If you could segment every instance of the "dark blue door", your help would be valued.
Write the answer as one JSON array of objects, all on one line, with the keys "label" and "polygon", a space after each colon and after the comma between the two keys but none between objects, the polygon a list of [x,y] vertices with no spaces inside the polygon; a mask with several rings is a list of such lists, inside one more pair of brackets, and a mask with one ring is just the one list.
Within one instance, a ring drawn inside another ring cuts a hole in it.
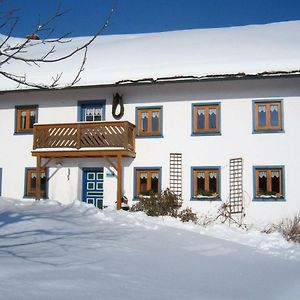
[{"label": "dark blue door", "polygon": [[103,208],[103,168],[84,168],[83,171],[83,194],[82,201],[95,206],[101,209]]}]

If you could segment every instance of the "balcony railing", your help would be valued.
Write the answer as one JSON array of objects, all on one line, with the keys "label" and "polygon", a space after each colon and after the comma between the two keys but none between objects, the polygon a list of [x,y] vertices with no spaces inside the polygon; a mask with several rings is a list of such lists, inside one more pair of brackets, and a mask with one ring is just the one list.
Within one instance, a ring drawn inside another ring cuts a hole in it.
[{"label": "balcony railing", "polygon": [[73,123],[51,124],[35,124],[33,130],[33,149],[47,148],[51,149],[64,148],[82,149],[87,148],[124,148],[124,150],[135,151],[135,144],[134,125],[126,121],[117,122],[91,122]]}]

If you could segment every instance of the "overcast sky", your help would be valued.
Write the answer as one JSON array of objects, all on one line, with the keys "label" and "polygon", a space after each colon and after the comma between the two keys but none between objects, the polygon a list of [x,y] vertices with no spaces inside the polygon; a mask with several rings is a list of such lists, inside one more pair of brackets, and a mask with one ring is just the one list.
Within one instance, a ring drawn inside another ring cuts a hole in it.
[{"label": "overcast sky", "polygon": [[[21,19],[13,35],[22,36],[32,32],[38,21],[38,15],[43,20],[53,15],[57,6],[61,2],[62,10],[71,10],[55,22],[56,28],[55,37],[70,31],[72,36],[92,35],[104,21],[114,3],[116,3],[116,9],[110,24],[104,34],[142,33],[197,28],[223,27],[253,24],[261,24],[273,22],[293,20],[300,20],[300,0],[60,0],[1,0],[1,10],[2,14],[13,8],[18,9],[17,14]],[[6,32],[2,28],[2,34]]]}]

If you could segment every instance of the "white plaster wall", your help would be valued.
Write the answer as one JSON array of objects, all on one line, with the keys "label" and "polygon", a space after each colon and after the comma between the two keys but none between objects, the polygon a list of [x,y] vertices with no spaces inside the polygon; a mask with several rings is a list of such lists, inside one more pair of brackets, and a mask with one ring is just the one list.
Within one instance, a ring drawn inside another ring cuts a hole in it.
[{"label": "white plaster wall", "polygon": [[[298,118],[300,111],[300,79],[267,79],[263,80],[249,80],[167,84],[124,87],[112,87],[43,92],[11,93],[0,95],[0,136],[2,141],[0,149],[0,165],[3,169],[2,196],[22,198],[24,189],[24,177],[25,167],[35,167],[35,161],[30,152],[32,148],[32,135],[14,135],[14,105],[39,104],[39,123],[77,122],[77,101],[82,100],[95,100],[106,99],[106,120],[113,120],[111,113],[112,94],[118,92],[124,95],[125,113],[122,119],[135,123],[135,107],[158,105],[163,105],[163,138],[136,138],[136,159],[124,158],[124,192],[130,200],[133,196],[133,167],[147,167],[158,166],[162,167],[162,188],[169,186],[169,152],[183,152],[183,191],[184,205],[189,206],[203,214],[214,213],[221,202],[197,201],[190,201],[191,193],[191,166],[221,166],[221,195],[223,202],[229,198],[229,158],[242,157],[244,161],[244,185],[247,217],[249,221],[264,221],[273,220],[290,215],[300,210],[297,182],[297,175],[300,164],[299,123]],[[50,180],[49,189],[49,198],[67,203],[81,198],[81,168],[103,166],[105,175],[109,164],[103,159],[98,159],[62,159],[63,167],[58,170]],[[253,194],[253,178],[252,169],[253,165],[285,165],[285,190],[286,202],[252,202]],[[284,133],[260,134],[252,134],[252,103],[253,99],[282,99],[284,114]],[[221,102],[221,136],[191,136],[191,105],[198,102]],[[115,205],[116,187],[116,178],[104,177],[104,205]],[[55,160],[49,164],[51,174],[56,171]]]}]

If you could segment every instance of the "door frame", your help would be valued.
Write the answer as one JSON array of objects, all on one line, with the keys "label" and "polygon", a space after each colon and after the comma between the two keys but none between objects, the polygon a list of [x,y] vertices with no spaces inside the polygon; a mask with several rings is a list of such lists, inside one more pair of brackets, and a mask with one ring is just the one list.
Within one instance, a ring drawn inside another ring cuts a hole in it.
[{"label": "door frame", "polygon": [[85,192],[84,183],[83,185],[84,181],[84,173],[90,171],[94,172],[98,170],[102,170],[103,174],[103,200],[102,200],[104,203],[104,167],[83,167],[82,170],[81,186],[82,192],[81,198],[81,202],[85,202],[83,201],[84,197],[84,193],[85,195],[84,190]]}]

